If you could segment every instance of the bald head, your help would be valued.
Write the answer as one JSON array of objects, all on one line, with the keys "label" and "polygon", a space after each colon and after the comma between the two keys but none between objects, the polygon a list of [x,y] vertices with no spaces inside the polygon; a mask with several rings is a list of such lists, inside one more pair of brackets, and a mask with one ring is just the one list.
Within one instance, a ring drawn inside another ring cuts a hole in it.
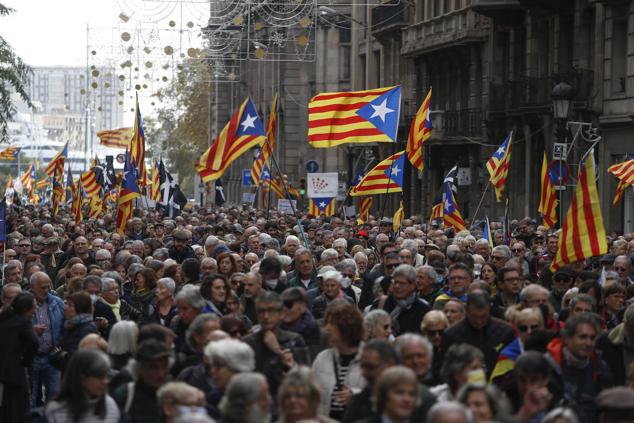
[{"label": "bald head", "polygon": [[51,280],[49,276],[45,273],[40,271],[41,272],[35,272],[30,278],[30,284],[32,293],[38,302],[42,302],[46,301],[50,291],[51,287]]}]

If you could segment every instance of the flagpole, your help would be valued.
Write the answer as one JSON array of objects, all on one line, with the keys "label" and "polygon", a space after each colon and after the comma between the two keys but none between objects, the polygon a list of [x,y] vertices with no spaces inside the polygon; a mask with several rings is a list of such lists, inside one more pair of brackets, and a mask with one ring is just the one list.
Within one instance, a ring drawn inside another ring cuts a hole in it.
[{"label": "flagpole", "polygon": [[472,219],[472,222],[475,222],[477,215],[485,197],[491,182],[490,179],[489,179],[486,186],[485,187],[484,192],[483,192],[477,207],[474,213],[474,215]]},{"label": "flagpole", "polygon": [[[381,219],[386,216],[384,215],[387,202],[387,198],[386,198],[382,205],[381,212]],[[384,195],[388,195],[390,187],[391,183],[391,179],[392,178],[388,177],[389,182],[387,184],[386,191]],[[390,173],[395,161],[393,158],[389,167],[390,169]],[[401,193],[402,197],[404,196]],[[404,168],[402,171],[404,172]]]}]

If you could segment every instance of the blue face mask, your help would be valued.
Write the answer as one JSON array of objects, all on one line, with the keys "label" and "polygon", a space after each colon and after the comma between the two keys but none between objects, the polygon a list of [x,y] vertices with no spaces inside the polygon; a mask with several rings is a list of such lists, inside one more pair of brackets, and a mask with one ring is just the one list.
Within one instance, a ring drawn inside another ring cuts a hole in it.
[{"label": "blue face mask", "polygon": [[201,406],[189,406],[183,405],[178,407],[180,417],[195,415],[202,415],[206,416],[207,412],[205,408]]}]

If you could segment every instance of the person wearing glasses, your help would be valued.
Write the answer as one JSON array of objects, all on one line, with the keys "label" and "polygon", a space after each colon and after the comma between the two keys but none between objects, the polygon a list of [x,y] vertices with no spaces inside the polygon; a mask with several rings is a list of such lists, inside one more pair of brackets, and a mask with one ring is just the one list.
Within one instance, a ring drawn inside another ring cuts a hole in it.
[{"label": "person wearing glasses", "polygon": [[436,310],[442,310],[447,302],[453,299],[457,300],[463,303],[466,301],[468,288],[473,279],[471,269],[462,263],[456,263],[450,266],[447,281],[447,286],[436,298],[432,307]]},{"label": "person wearing glasses", "polygon": [[634,255],[629,257],[625,255],[620,255],[615,258],[613,268],[618,273],[620,282],[626,286],[634,283]]},{"label": "person wearing glasses", "polygon": [[507,308],[511,306],[519,303],[519,294],[522,288],[522,280],[518,271],[513,268],[503,268],[498,271],[497,281],[498,279],[497,292],[493,298],[492,307],[492,315],[503,320]]},{"label": "person wearing glasses", "polygon": [[433,349],[431,368],[431,371],[425,379],[425,383],[429,386],[434,386],[440,383],[440,369],[442,362],[441,346],[443,333],[450,327],[449,321],[444,312],[437,310],[432,310],[425,315],[421,324],[421,331],[427,338],[432,345]]},{"label": "person wearing glasses", "polygon": [[284,307],[282,317],[282,322],[280,326],[283,330],[290,331],[301,335],[305,342],[310,347],[320,346],[322,338],[320,329],[308,306],[308,298],[304,289],[297,287],[292,287],[286,289],[281,295],[281,299]]},{"label": "person wearing glasses", "polygon": [[557,270],[553,275],[551,293],[549,297],[549,300],[554,309],[558,314],[561,310],[561,306],[563,297],[568,290],[572,287],[574,274],[572,270],[566,266]]}]

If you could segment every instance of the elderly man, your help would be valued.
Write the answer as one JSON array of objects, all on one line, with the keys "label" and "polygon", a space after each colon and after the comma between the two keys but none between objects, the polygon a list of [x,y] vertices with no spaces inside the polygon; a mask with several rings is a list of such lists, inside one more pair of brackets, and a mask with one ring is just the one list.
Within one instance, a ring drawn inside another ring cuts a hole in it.
[{"label": "elderly man", "polygon": [[313,257],[311,252],[306,248],[300,247],[295,252],[294,259],[295,269],[293,273],[289,275],[288,284],[291,287],[300,287],[309,290],[317,287],[318,285],[317,274],[313,265]]},{"label": "elderly man", "polygon": [[2,287],[0,305],[4,308],[10,305],[13,300],[16,296],[22,292],[22,288],[21,288],[20,284],[14,283],[5,283]]},{"label": "elderly man", "polygon": [[537,284],[530,284],[522,289],[520,292],[519,299],[522,307],[538,307],[547,304],[550,293],[547,289]]},{"label": "elderly man", "polygon": [[289,257],[294,257],[296,252],[300,247],[300,242],[298,237],[294,235],[288,235],[283,246],[284,249]]},{"label": "elderly man", "polygon": [[23,267],[20,261],[16,260],[10,260],[4,269],[4,284],[11,283],[22,284],[23,280]]},{"label": "elderly man", "polygon": [[416,269],[417,281],[417,288],[419,297],[432,304],[436,298],[440,293],[439,285],[437,283],[437,273],[432,266],[424,265]]},{"label": "elderly man", "polygon": [[389,313],[392,319],[392,331],[397,336],[404,333],[420,333],[420,328],[421,322],[425,314],[431,309],[428,303],[417,296],[417,278],[415,269],[412,266],[403,264],[398,266],[392,274],[392,281],[388,298],[376,300],[373,304],[373,309],[382,309]]},{"label": "elderly man", "polygon": [[[36,300],[37,304],[33,319],[33,328],[38,336],[39,346],[37,354],[33,361],[31,371],[31,403],[33,407],[41,406],[56,396],[59,390],[61,374],[59,370],[52,366],[49,360],[59,346],[64,318],[64,303],[60,298],[50,293],[51,287],[51,279],[45,272],[36,272],[31,276],[30,281],[31,292]],[[44,392],[45,398],[41,397]]]},{"label": "elderly man", "polygon": [[625,255],[620,255],[615,258],[613,268],[618,273],[619,277],[619,281],[626,286],[632,284],[634,281],[634,267],[632,264],[632,259]]},{"label": "elderly man", "polygon": [[95,254],[95,260],[97,264],[103,271],[107,271],[111,269],[112,265],[112,255],[108,250],[104,249],[98,249]]},{"label": "elderly man", "polygon": [[157,391],[158,402],[163,417],[162,421],[166,423],[173,423],[180,420],[180,418],[194,413],[201,414],[205,414],[205,395],[203,391],[189,384],[182,382],[168,382]]},{"label": "elderly man", "polygon": [[265,377],[258,373],[247,372],[234,375],[225,391],[224,401],[221,405],[221,410],[223,417],[223,421],[234,422],[267,422],[271,421],[271,408],[272,404],[270,392],[270,388]]},{"label": "elderly man", "polygon": [[201,295],[198,286],[189,285],[185,285],[176,296],[176,303],[178,310],[178,315],[173,318],[170,327],[176,335],[174,342],[174,348],[176,352],[184,352],[186,348],[186,335],[189,327],[193,321],[202,311],[206,304],[204,299]]},{"label": "elderly man", "polygon": [[498,245],[493,248],[491,255],[491,259],[494,265],[499,269],[503,267],[512,256],[512,253],[509,247],[505,245]]},{"label": "elderly man", "polygon": [[257,317],[255,305],[255,299],[263,292],[262,283],[262,277],[260,273],[252,272],[247,272],[244,277],[244,290],[241,299],[241,309],[243,310],[243,314],[249,318],[253,322],[257,322]]},{"label": "elderly man", "polygon": [[72,257],[76,257],[80,258],[85,266],[88,266],[95,263],[94,254],[89,250],[88,246],[88,242],[86,238],[82,236],[78,236],[72,243],[72,249],[67,252],[62,254],[59,259],[57,268],[57,272],[64,267],[67,263]]},{"label": "elderly man", "polygon": [[444,402],[440,402],[431,407],[427,415],[426,420],[429,423],[469,423],[472,421],[471,417],[471,413],[465,406],[458,402],[452,401],[446,401]]}]

